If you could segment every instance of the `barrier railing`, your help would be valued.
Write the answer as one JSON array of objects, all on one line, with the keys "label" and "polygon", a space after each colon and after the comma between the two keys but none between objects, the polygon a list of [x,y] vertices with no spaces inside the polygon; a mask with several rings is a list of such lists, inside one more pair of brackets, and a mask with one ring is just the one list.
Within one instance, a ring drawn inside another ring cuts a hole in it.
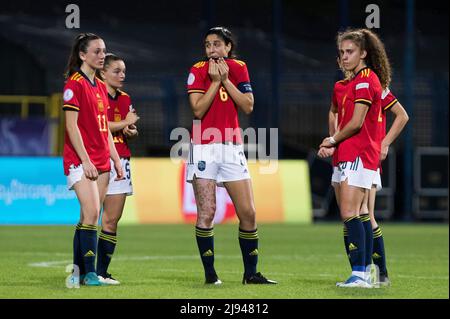
[{"label": "barrier railing", "polygon": [[16,95],[0,95],[0,106],[7,104],[20,104],[20,117],[26,120],[29,116],[31,106],[43,105],[45,115],[48,119],[53,120],[55,125],[52,126],[52,141],[50,141],[52,145],[52,155],[56,155],[61,154],[63,143],[64,124],[61,116],[62,94],[56,93],[49,96],[38,96]]}]

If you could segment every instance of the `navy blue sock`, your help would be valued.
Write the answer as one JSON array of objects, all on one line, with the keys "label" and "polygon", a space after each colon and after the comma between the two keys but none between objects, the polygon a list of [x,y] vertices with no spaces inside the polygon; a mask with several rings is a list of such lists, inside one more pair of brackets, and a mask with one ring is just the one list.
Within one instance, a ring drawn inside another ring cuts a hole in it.
[{"label": "navy blue sock", "polygon": [[256,271],[258,259],[258,236],[257,229],[250,231],[246,231],[239,228],[239,242],[243,258],[244,266],[244,277],[248,278],[256,274]]},{"label": "navy blue sock", "polygon": [[351,267],[352,267],[351,259],[350,256],[349,245],[348,232],[346,228],[345,223],[343,229],[344,245],[345,245],[346,255]]},{"label": "navy blue sock", "polygon": [[101,276],[105,277],[115,249],[117,242],[117,238],[116,233],[107,232],[102,229],[98,240],[97,259],[97,274]]},{"label": "navy blue sock", "polygon": [[95,272],[95,263],[97,244],[97,229],[96,225],[92,225],[82,224],[79,231],[80,242],[81,254],[83,261],[86,273]]},{"label": "navy blue sock", "polygon": [[372,255],[374,263],[378,266],[380,274],[381,275],[387,276],[388,275],[386,265],[386,257],[385,253],[383,236],[380,227],[377,227],[377,228],[373,230],[373,253]]},{"label": "navy blue sock", "polygon": [[204,229],[206,228],[195,227],[196,235],[196,239],[199,251],[204,269],[206,277],[213,277],[217,276],[216,272],[214,268],[214,235],[213,228]]},{"label": "navy blue sock", "polygon": [[371,224],[369,214],[361,214],[360,217],[362,223],[365,231],[365,264],[366,268],[370,265],[372,264],[372,260],[373,240],[372,228]]},{"label": "navy blue sock", "polygon": [[344,221],[344,225],[345,225],[348,232],[348,238],[349,242],[348,246],[352,267],[352,272],[365,272],[365,233],[364,228],[360,219],[357,215]]},{"label": "navy blue sock", "polygon": [[81,254],[80,243],[80,231],[81,223],[78,223],[76,227],[74,236],[73,241],[73,264],[77,266],[79,271],[79,275],[81,275],[85,274],[84,267],[83,259]]}]

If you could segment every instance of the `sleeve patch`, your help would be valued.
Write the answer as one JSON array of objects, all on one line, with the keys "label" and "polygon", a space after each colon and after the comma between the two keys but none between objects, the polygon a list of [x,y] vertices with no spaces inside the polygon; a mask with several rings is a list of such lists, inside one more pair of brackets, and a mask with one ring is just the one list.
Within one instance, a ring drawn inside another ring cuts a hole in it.
[{"label": "sleeve patch", "polygon": [[192,73],[190,73],[188,77],[187,82],[188,85],[192,85],[194,83],[195,79],[195,75]]},{"label": "sleeve patch", "polygon": [[66,102],[70,101],[73,97],[74,95],[73,91],[69,88],[65,90],[63,96],[64,101]]},{"label": "sleeve patch", "polygon": [[356,85],[356,89],[355,90],[366,88],[369,88],[369,83],[365,82],[361,83],[360,83]]}]

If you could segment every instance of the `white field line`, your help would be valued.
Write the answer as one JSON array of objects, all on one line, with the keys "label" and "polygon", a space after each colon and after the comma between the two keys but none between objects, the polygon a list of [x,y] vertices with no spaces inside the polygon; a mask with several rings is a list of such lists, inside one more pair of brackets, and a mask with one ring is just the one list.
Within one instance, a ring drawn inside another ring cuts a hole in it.
[{"label": "white field line", "polygon": [[[115,256],[114,261],[140,261],[163,260],[198,260],[200,256],[196,255],[168,255],[164,256]],[[31,267],[43,267],[48,268],[65,266],[73,261],[69,259],[65,259],[67,260],[35,262],[27,264]],[[272,255],[266,259],[283,260],[311,260],[316,258],[312,256],[304,256],[294,255],[290,256],[284,255]],[[218,259],[240,259],[243,257],[239,255],[221,255],[217,254],[214,256]],[[66,256],[69,254],[60,254]]]},{"label": "white field line", "polygon": [[[195,260],[199,259],[199,255],[180,255],[178,256],[120,256],[114,257],[114,261],[137,261],[160,260]],[[60,268],[72,263],[72,260],[66,259],[68,260],[50,261],[46,261],[30,263],[27,265],[31,267],[52,268]],[[449,276],[419,276],[398,274],[393,277],[399,278],[423,280],[449,280]],[[197,272],[197,269],[193,270],[164,268],[159,270],[165,272],[183,272],[187,273],[192,272]],[[319,277],[336,277],[335,274],[324,273],[316,274],[309,273],[308,276]],[[222,259],[241,259],[242,257],[238,255],[227,256],[221,255],[216,255],[217,258]],[[271,272],[271,275],[288,276],[295,276],[300,277],[299,273],[278,273]],[[292,258],[292,256],[270,256],[274,259],[303,259],[296,256],[298,258]],[[240,274],[240,271],[220,271],[223,273],[236,274]],[[63,256],[67,254],[59,254]]]}]

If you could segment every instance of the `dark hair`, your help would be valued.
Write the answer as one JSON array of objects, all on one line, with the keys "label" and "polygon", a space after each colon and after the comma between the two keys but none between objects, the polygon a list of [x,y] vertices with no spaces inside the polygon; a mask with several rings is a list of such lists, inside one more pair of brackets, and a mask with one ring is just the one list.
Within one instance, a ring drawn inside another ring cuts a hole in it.
[{"label": "dark hair", "polygon": [[236,46],[236,42],[232,34],[227,28],[223,27],[214,27],[210,29],[209,29],[205,35],[204,39],[205,38],[209,35],[214,34],[221,38],[225,43],[225,45],[227,45],[231,43],[231,47],[230,51],[228,55],[229,58],[234,58],[236,57],[234,53]]},{"label": "dark hair", "polygon": [[68,62],[64,74],[65,78],[67,78],[81,67],[82,61],[79,56],[79,52],[87,53],[87,49],[89,45],[90,41],[94,40],[101,39],[100,37],[92,33],[81,33],[76,37],[72,47]]},{"label": "dark hair", "polygon": [[337,45],[339,49],[340,43],[345,40],[350,40],[356,44],[361,50],[365,50],[367,53],[365,60],[367,66],[371,68],[377,75],[383,88],[384,89],[388,87],[391,80],[392,72],[389,60],[387,56],[383,42],[380,39],[375,33],[367,29],[349,29],[337,35]]},{"label": "dark hair", "polygon": [[[124,61],[122,58],[112,53],[107,53],[105,57],[103,68],[102,70],[106,70],[112,62],[117,61]],[[96,72],[96,76],[101,79],[103,79],[103,77],[101,75],[101,69],[97,69]]]}]

